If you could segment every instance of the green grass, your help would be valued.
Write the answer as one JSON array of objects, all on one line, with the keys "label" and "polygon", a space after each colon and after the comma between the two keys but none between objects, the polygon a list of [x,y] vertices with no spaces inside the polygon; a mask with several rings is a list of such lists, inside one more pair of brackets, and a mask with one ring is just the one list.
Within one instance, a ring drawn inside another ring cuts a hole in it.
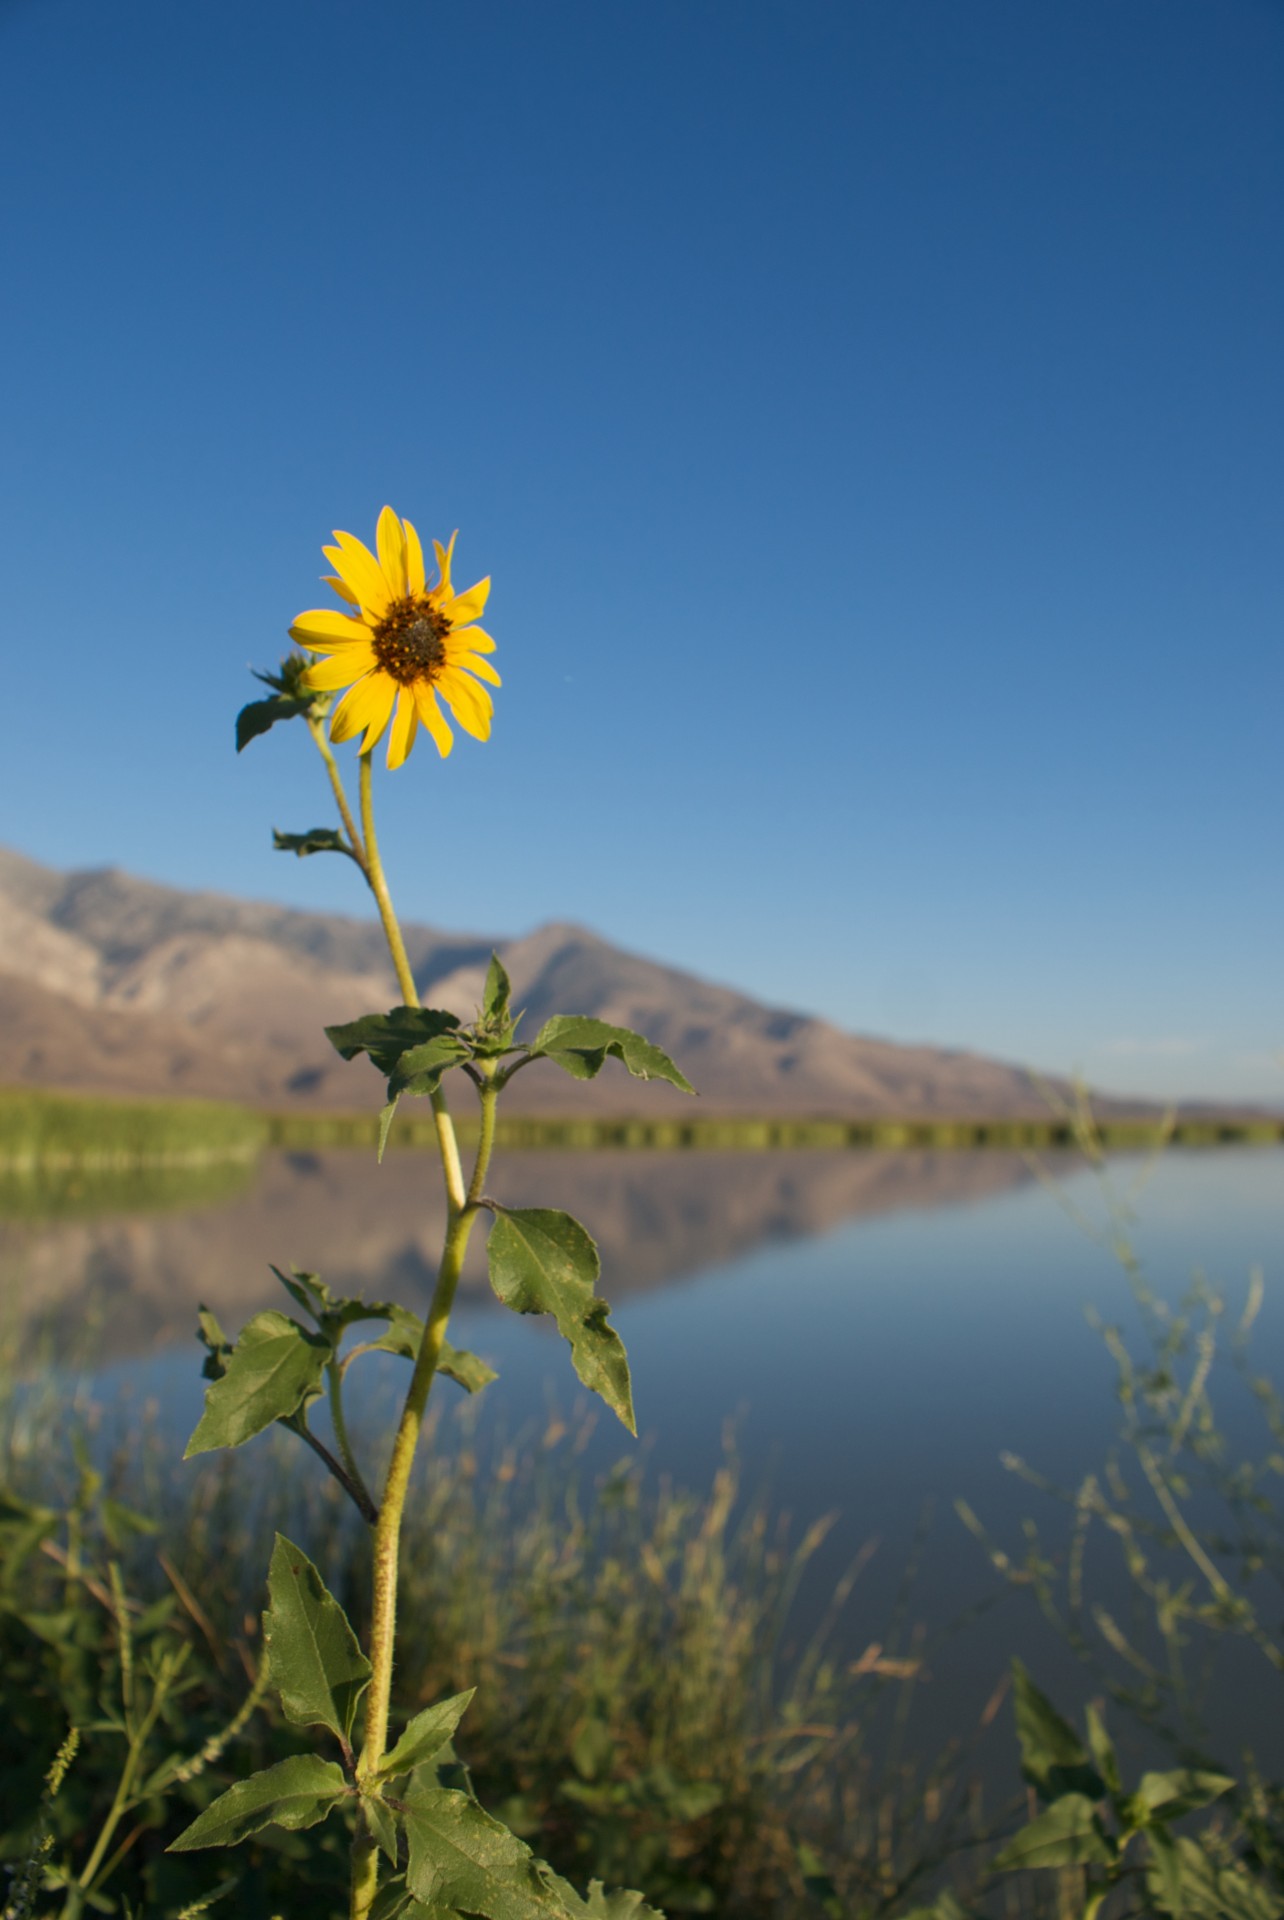
[{"label": "green grass", "polygon": [[[857,1120],[736,1117],[732,1118],[583,1120],[511,1116],[499,1120],[497,1142],[499,1148],[764,1151],[784,1149],[1050,1149],[1075,1147],[1077,1135],[1069,1119],[877,1119]],[[1113,1149],[1146,1148],[1168,1141],[1183,1145],[1271,1144],[1284,1140],[1284,1118],[1218,1121],[1193,1118],[1167,1126],[1158,1121],[1126,1120],[1099,1123],[1102,1144]],[[373,1145],[378,1138],[375,1114],[276,1114],[267,1117],[270,1144],[294,1148]],[[433,1145],[436,1136],[427,1107],[422,1116],[399,1113],[391,1134],[391,1147]],[[457,1130],[465,1144],[475,1138],[476,1122],[467,1113],[457,1120]]]},{"label": "green grass", "polygon": [[0,1170],[12,1174],[75,1168],[107,1174],[146,1168],[194,1168],[220,1161],[252,1158],[269,1137],[269,1125],[264,1115],[232,1104],[197,1100],[117,1100],[18,1088],[0,1089]]},{"label": "green grass", "polygon": [[[972,1831],[977,1807],[960,1794],[958,1754],[926,1767],[895,1755],[895,1721],[910,1705],[918,1658],[905,1617],[860,1622],[865,1661],[842,1656],[856,1602],[844,1580],[819,1631],[790,1649],[791,1602],[826,1529],[821,1521],[793,1543],[778,1516],[742,1493],[731,1457],[703,1496],[654,1485],[631,1463],[592,1482],[576,1465],[582,1434],[558,1420],[479,1461],[466,1408],[443,1458],[419,1477],[405,1549],[398,1660],[399,1715],[468,1686],[478,1689],[458,1744],[481,1799],[581,1886],[592,1876],[643,1888],[671,1914],[715,1913],[729,1920],[818,1920],[804,1887],[799,1843],[822,1851],[851,1919],[880,1912]],[[22,1858],[44,1771],[71,1721],[85,1727],[81,1751],[57,1806],[55,1863],[82,1864],[110,1800],[122,1745],[111,1718],[123,1678],[120,1638],[104,1600],[114,1558],[129,1579],[136,1673],[155,1671],[170,1644],[186,1647],[185,1692],[169,1699],[147,1764],[197,1752],[234,1719],[261,1658],[258,1612],[273,1528],[297,1538],[364,1631],[368,1537],[298,1445],[282,1434],[177,1473],[135,1426],[96,1489],[66,1452],[66,1410],[31,1395],[0,1418],[0,1481],[10,1493],[80,1509],[34,1553],[19,1509],[0,1504],[0,1857]],[[154,1916],[170,1916],[227,1869],[221,1858],[166,1859],[163,1849],[214,1789],[305,1744],[265,1702],[206,1772],[130,1817],[138,1831],[102,1894]],[[307,1910],[326,1920],[342,1911],[342,1849],[322,1830],[284,1844],[278,1834],[249,1850],[234,1908],[245,1920]],[[157,1538],[136,1535],[106,1494],[161,1521]]]},{"label": "green grass", "polygon": [[[94,1176],[106,1201],[122,1204],[109,1190],[115,1176],[152,1171],[210,1168],[219,1163],[248,1162],[266,1145],[305,1149],[332,1146],[370,1147],[377,1139],[376,1113],[265,1113],[232,1104],[198,1100],[120,1100],[13,1088],[0,1090],[0,1180],[10,1190],[17,1180],[73,1173]],[[730,1150],[752,1152],[788,1149],[1054,1149],[1076,1145],[1074,1120],[1053,1114],[1046,1120],[967,1119],[732,1117],[581,1119],[511,1115],[499,1121],[498,1146],[508,1149]],[[1144,1148],[1166,1139],[1185,1145],[1270,1144],[1284,1140],[1284,1118],[1216,1121],[1192,1117],[1167,1127],[1145,1119],[1099,1123],[1100,1140],[1107,1149]],[[393,1147],[435,1145],[434,1126],[426,1104],[422,1113],[402,1111],[393,1127]],[[475,1139],[476,1119],[465,1109],[456,1124],[465,1145]]]}]

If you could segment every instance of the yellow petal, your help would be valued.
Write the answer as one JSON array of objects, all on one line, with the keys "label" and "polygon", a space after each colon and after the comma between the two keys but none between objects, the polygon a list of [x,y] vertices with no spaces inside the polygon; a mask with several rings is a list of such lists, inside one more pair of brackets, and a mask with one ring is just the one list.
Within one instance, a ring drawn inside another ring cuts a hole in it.
[{"label": "yellow petal", "polygon": [[365,623],[333,609],[317,609],[299,614],[289,630],[290,636],[311,651],[335,652],[341,647],[370,643],[370,629]]},{"label": "yellow petal", "polygon": [[436,590],[448,595],[452,592],[451,583],[451,561],[458,530],[452,535],[448,546],[444,547],[437,540],[433,543],[440,573],[440,578]]},{"label": "yellow petal", "polygon": [[406,593],[405,535],[400,521],[390,506],[384,505],[377,522],[376,539],[380,567],[393,597],[402,598]]},{"label": "yellow petal", "polygon": [[502,686],[501,677],[495,668],[485,659],[471,652],[456,652],[447,647],[447,656],[449,665],[466,671],[495,686]]},{"label": "yellow petal", "polygon": [[418,726],[415,697],[411,688],[403,686],[399,691],[395,715],[389,737],[387,756],[387,764],[390,770],[395,770],[403,764],[413,745]]},{"label": "yellow petal", "polygon": [[495,643],[488,633],[483,633],[480,627],[458,627],[455,632],[446,634],[446,652],[450,651],[452,642],[459,647],[471,647],[474,653],[495,653]]},{"label": "yellow petal", "polygon": [[361,542],[349,534],[335,531],[336,547],[322,550],[341,576],[355,592],[362,607],[377,618],[386,612],[392,597],[388,584],[377,560]]},{"label": "yellow petal", "polygon": [[453,733],[437,705],[431,685],[421,680],[415,685],[414,690],[418,717],[433,739],[442,758],[448,757],[453,747]]},{"label": "yellow petal", "polygon": [[302,677],[302,682],[309,690],[319,692],[332,692],[349,685],[374,668],[378,664],[372,647],[360,648],[345,648],[336,656],[320,660],[309,667]]},{"label": "yellow petal", "polygon": [[488,576],[466,592],[455,596],[442,604],[441,610],[454,626],[464,626],[478,619],[484,610],[490,587],[490,580]]},{"label": "yellow petal", "polygon": [[331,739],[337,742],[345,741],[365,728],[367,736],[361,751],[368,751],[379,737],[390,715],[397,688],[392,678],[378,670],[368,674],[349,690],[335,710],[331,723]]},{"label": "yellow petal", "polygon": [[462,727],[477,739],[483,741],[489,738],[491,727],[492,703],[487,692],[468,676],[448,667],[440,675],[435,684]]},{"label": "yellow petal", "polygon": [[422,545],[417,531],[409,520],[403,520],[406,550],[407,592],[414,597],[425,590],[426,576]]},{"label": "yellow petal", "polygon": [[330,585],[339,596],[353,606],[360,606],[356,595],[340,577],[333,575],[328,576],[322,576],[324,583]]}]

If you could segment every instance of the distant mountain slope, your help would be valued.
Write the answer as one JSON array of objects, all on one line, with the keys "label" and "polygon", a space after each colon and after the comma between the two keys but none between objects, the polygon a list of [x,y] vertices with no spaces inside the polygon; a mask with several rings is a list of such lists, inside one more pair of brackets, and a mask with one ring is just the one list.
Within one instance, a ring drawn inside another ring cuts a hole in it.
[{"label": "distant mountain slope", "polygon": [[[276,1105],[349,1108],[369,1106],[379,1086],[368,1064],[342,1064],[324,1039],[322,1026],[395,1004],[398,997],[376,921],[305,912],[143,882],[113,869],[61,874],[0,848],[0,1081],[136,1094],[187,1093]],[[672,1054],[701,1092],[704,1111],[850,1116],[1042,1115],[1047,1107],[1027,1071],[979,1056],[860,1037],[621,950],[581,927],[553,923],[515,940],[449,935],[421,925],[406,928],[407,949],[424,1000],[467,1016],[478,1002],[492,944],[502,954],[531,1034],[551,1012],[579,1012],[638,1028]],[[541,1063],[519,1076],[506,1100],[511,1108],[554,1113],[682,1110],[689,1103],[670,1088],[640,1085],[612,1069],[586,1086]]]}]

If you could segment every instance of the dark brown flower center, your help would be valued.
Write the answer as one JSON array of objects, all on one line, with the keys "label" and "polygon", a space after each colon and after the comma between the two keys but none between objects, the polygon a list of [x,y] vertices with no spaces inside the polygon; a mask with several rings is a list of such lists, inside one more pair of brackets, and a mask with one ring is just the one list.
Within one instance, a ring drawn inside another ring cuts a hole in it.
[{"label": "dark brown flower center", "polygon": [[372,644],[379,667],[401,685],[409,685],[419,679],[434,679],[446,662],[444,640],[450,629],[450,621],[425,598],[407,596],[394,601],[373,631]]}]

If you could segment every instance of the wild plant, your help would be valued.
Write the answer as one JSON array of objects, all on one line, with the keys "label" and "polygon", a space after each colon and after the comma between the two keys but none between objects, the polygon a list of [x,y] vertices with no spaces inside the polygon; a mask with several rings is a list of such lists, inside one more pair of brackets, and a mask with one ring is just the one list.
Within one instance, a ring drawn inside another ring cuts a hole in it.
[{"label": "wild plant", "polygon": [[[1022,1672],[1017,1677],[1017,1718],[1026,1778],[1046,1808],[995,1861],[996,1868],[1055,1867],[1079,1880],[1085,1920],[1117,1894],[1110,1910],[1263,1920],[1284,1916],[1284,1799],[1246,1750],[1236,1781],[1211,1757],[1209,1717],[1227,1687],[1277,1687],[1284,1674],[1279,1605],[1284,1586],[1284,1527],[1278,1489],[1284,1470],[1284,1400],[1271,1380],[1250,1366],[1250,1337],[1264,1298],[1263,1276],[1253,1272],[1241,1312],[1227,1335],[1226,1297],[1199,1277],[1175,1305],[1151,1283],[1135,1244],[1136,1203],[1164,1148],[1163,1138],[1124,1188],[1117,1181],[1087,1095],[1081,1088],[1065,1115],[1098,1188],[1099,1218],[1069,1197],[1036,1161],[1030,1163],[1078,1228],[1116,1259],[1137,1310],[1145,1353],[1121,1329],[1090,1313],[1114,1366],[1120,1415],[1118,1442],[1103,1465],[1071,1488],[1057,1485],[1015,1453],[1003,1456],[1003,1465],[1062,1508],[1070,1523],[1064,1549],[1027,1519],[1024,1549],[1011,1554],[994,1541],[965,1501],[957,1509],[1007,1583],[1032,1593],[1044,1617],[1074,1651],[1097,1686],[1153,1744],[1157,1741],[1182,1763],[1176,1771],[1145,1774],[1136,1792],[1125,1794],[1099,1708],[1088,1709],[1089,1753]],[[1236,1449],[1217,1418],[1213,1390],[1228,1361],[1257,1418],[1257,1441]],[[1218,1814],[1199,1832],[1171,1833],[1172,1822],[1216,1800]],[[1102,1593],[1107,1580],[1130,1600],[1127,1612]],[[1112,1555],[1094,1579],[1096,1550]]]},{"label": "wild plant", "polygon": [[[490,1284],[513,1312],[553,1316],[580,1380],[635,1434],[629,1363],[597,1287],[598,1249],[581,1223],[557,1209],[507,1207],[493,1194],[491,1164],[499,1099],[514,1075],[540,1059],[583,1081],[616,1059],[634,1076],[693,1091],[670,1058],[634,1031],[586,1016],[559,1015],[522,1040],[504,965],[493,955],[474,1019],[422,1005],[380,856],[374,817],[373,750],[386,734],[388,769],[402,767],[422,725],[445,761],[454,737],[439,702],[478,741],[490,736],[493,639],[480,627],[490,581],[457,593],[451,577],[454,544],[435,544],[437,578],[430,586],[417,530],[385,507],[378,520],[375,552],[344,532],[325,550],[341,607],[303,612],[289,631],[302,649],[262,679],[270,691],[238,716],[238,749],[283,721],[302,719],[326,768],[339,825],[274,835],[277,847],[301,856],[335,853],[354,864],[375,900],[401,996],[399,1005],[326,1030],[344,1060],[367,1055],[387,1081],[379,1133],[380,1156],[402,1099],[428,1099],[449,1211],[434,1294],[424,1316],[399,1303],[338,1297],[317,1274],[274,1269],[297,1313],[257,1313],[230,1343],[209,1311],[200,1320],[210,1387],[187,1455],[241,1445],[278,1423],[306,1444],[348,1496],[373,1534],[370,1628],[365,1646],[302,1546],[278,1533],[268,1573],[264,1644],[283,1713],[292,1724],[328,1735],[328,1751],[300,1752],[234,1785],[210,1804],[174,1844],[178,1850],[235,1845],[269,1827],[290,1831],[338,1820],[350,1835],[350,1920],[444,1920],[460,1911],[494,1920],[553,1920],[584,1913],[635,1916],[648,1911],[637,1894],[579,1896],[477,1801],[451,1744],[471,1697],[462,1692],[429,1705],[398,1730],[390,1725],[403,1517],[431,1390],[439,1373],[475,1394],[495,1377],[478,1357],[450,1345],[446,1331],[472,1230],[485,1218]],[[351,1367],[374,1352],[404,1357],[412,1371],[380,1476],[356,1456],[344,1399]],[[480,1106],[475,1158],[466,1176],[445,1090],[451,1075],[468,1082]],[[351,807],[334,746],[358,737],[358,808]],[[312,1407],[325,1397],[333,1445],[312,1428]]]}]

